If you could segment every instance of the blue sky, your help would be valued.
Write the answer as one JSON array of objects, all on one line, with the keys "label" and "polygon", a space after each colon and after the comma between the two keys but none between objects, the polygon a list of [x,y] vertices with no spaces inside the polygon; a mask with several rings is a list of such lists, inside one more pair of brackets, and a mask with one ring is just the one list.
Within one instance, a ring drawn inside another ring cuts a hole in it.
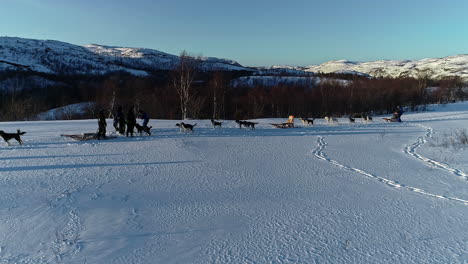
[{"label": "blue sky", "polygon": [[468,53],[468,1],[464,0],[324,0],[264,0],[197,0],[181,0],[165,1],[153,0],[1,0],[0,11],[0,35],[42,39],[54,39],[80,45],[94,43],[107,45],[151,48],[177,55],[184,49],[196,55],[230,58],[249,66],[288,65],[310,65],[338,59],[365,61],[384,59],[419,59]]}]

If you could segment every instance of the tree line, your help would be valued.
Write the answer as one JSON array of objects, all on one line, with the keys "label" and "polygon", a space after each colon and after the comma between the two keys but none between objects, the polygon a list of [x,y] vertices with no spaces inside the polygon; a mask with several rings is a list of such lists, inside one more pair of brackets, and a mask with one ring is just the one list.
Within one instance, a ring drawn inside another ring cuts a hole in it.
[{"label": "tree line", "polygon": [[50,76],[44,73],[38,76],[52,83],[39,88],[27,79],[38,74],[29,72],[5,72],[0,75],[0,83],[8,82],[8,89],[0,89],[0,120],[24,120],[33,119],[40,112],[65,105],[83,102],[95,102],[94,106],[86,112],[77,114],[71,113],[65,118],[94,118],[100,109],[108,110],[109,118],[118,106],[122,106],[126,109],[133,105],[138,110],[144,110],[154,119],[246,119],[270,117],[284,118],[291,114],[304,117],[343,116],[365,113],[370,114],[384,114],[393,112],[396,106],[408,107],[414,110],[431,103],[444,103],[465,100],[468,96],[464,81],[457,77],[434,80],[427,76],[416,78],[403,77],[397,78],[370,78],[356,75],[336,74],[321,74],[322,79],[319,83],[309,84],[280,83],[270,86],[258,84],[253,86],[232,86],[231,81],[236,78],[251,75],[251,72],[236,72],[219,70],[205,71],[200,68],[199,60],[183,52],[179,64],[173,71],[154,71],[149,77],[134,76],[125,72],[116,72],[102,76]]}]

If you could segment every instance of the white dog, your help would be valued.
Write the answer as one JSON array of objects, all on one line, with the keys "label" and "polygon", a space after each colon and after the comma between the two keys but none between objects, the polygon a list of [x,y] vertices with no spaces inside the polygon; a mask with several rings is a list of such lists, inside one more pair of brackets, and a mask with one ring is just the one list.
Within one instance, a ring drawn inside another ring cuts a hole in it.
[{"label": "white dog", "polygon": [[325,119],[328,124],[338,124],[338,120],[335,118],[329,116],[325,116]]}]

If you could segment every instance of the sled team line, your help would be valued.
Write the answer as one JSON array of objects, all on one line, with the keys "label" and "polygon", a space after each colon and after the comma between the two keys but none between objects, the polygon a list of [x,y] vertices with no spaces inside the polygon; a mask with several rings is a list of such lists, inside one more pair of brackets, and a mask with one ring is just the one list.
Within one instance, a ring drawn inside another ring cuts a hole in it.
[{"label": "sled team line", "polygon": [[[130,107],[125,115],[121,106],[113,114],[113,127],[118,134],[128,137],[132,137],[137,133],[141,136],[144,134],[151,136],[151,131],[153,127],[148,125],[150,119],[148,114],[140,109],[136,115],[134,106]],[[116,135],[107,135],[107,123],[105,109],[98,112],[98,128],[96,132],[76,134],[61,134],[61,136],[70,138],[76,140],[101,140],[118,138]],[[26,133],[19,130],[17,133],[6,133],[0,130],[0,135],[7,144],[10,145],[9,140],[16,139],[21,146],[22,142],[20,136]],[[274,128],[295,128],[295,115],[290,115],[285,123],[270,123]],[[358,118],[362,119],[362,123],[368,123],[373,121],[372,117],[368,114],[357,114],[348,117],[350,124],[355,123]],[[174,125],[184,132],[193,133],[197,124],[192,124],[181,122]],[[245,128],[253,130],[258,123],[246,120],[235,120],[240,129]],[[401,116],[404,112],[398,107],[391,118],[383,118],[388,122],[401,122]],[[334,125],[338,125],[339,123],[337,118],[330,115],[324,115],[325,124]],[[304,127],[309,127],[314,125],[315,118],[308,118],[300,117],[299,119],[302,123]],[[211,119],[211,124],[214,129],[221,128],[225,121],[218,121]],[[141,124],[137,123],[137,118],[142,120]]]}]

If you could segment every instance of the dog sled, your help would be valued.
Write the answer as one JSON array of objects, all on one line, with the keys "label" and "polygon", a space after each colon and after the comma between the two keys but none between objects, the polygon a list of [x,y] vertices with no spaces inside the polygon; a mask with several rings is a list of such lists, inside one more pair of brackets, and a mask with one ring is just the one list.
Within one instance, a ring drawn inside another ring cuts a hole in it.
[{"label": "dog sled", "polygon": [[294,118],[296,118],[292,115],[290,115],[288,119],[285,123],[282,123],[270,124],[276,128],[293,128],[294,126]]},{"label": "dog sled", "polygon": [[402,116],[397,112],[395,112],[392,116],[391,118],[382,118],[387,122],[401,122],[400,116]]},{"label": "dog sled", "polygon": [[394,117],[390,118],[382,118],[387,122],[402,122],[400,121],[396,118],[392,118]]},{"label": "dog sled", "polygon": [[97,140],[105,140],[117,138],[116,136],[107,136],[104,138],[98,138],[97,133],[83,133],[81,134],[61,134],[62,137],[67,137],[78,141]]}]

